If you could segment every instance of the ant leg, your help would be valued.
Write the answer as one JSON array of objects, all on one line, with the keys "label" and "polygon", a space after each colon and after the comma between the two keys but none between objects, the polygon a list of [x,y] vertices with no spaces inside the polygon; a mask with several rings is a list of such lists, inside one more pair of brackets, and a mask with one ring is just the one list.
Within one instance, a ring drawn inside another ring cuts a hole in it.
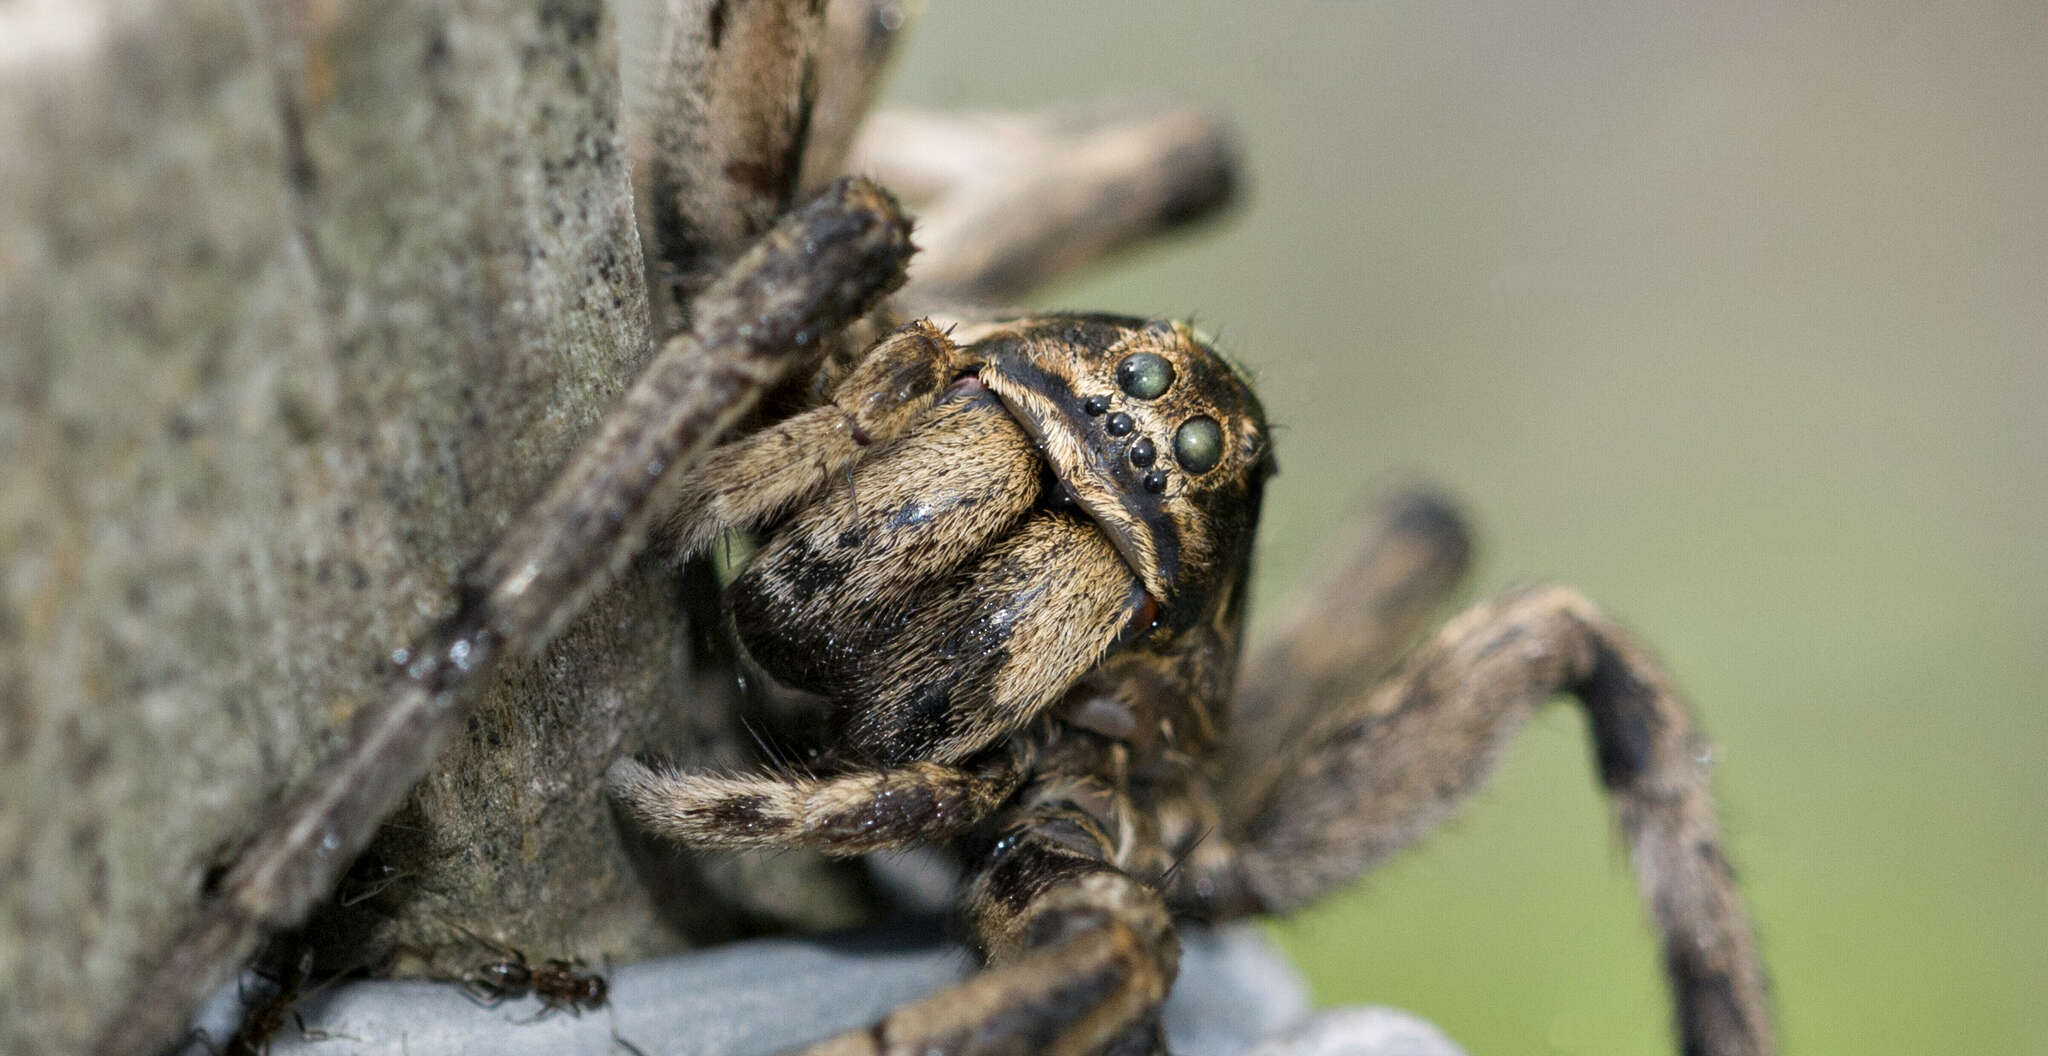
[{"label": "ant leg", "polygon": [[[612,1002],[606,1000],[602,1002],[607,1016],[609,1032],[613,1043],[627,1052],[631,1056],[648,1056],[639,1047],[621,1036],[618,1030],[616,1007]],[[607,980],[607,992],[609,989],[609,981],[617,975],[609,953],[602,956],[603,978]]]},{"label": "ant leg", "polygon": [[540,1022],[559,1010],[562,1006],[554,1001],[543,998],[541,1008],[532,1016],[525,1019],[514,1021],[515,1025],[525,1026]]},{"label": "ant leg", "polygon": [[506,990],[494,987],[487,982],[467,975],[460,981],[459,989],[471,1002],[484,1009],[494,1009],[516,995]]}]

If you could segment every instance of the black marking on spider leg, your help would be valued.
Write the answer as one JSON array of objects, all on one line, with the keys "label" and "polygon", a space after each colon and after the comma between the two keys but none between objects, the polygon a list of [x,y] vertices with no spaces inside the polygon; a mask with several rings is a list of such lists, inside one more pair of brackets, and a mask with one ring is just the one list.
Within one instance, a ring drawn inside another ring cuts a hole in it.
[{"label": "black marking on spider leg", "polygon": [[[1079,807],[1047,804],[1035,809],[1033,819],[1010,829],[988,850],[976,883],[977,897],[1012,917],[1018,916],[1052,886],[1092,872],[1114,871],[1100,860],[1109,850],[1107,839]],[[1027,937],[1026,946],[1034,946],[1058,940],[1064,933]],[[1054,914],[1033,923],[1032,928],[1045,927],[1048,919],[1069,917],[1073,914]]]},{"label": "black marking on spider leg", "polygon": [[1126,966],[1114,960],[1104,960],[1083,974],[1073,976],[1029,1002],[1005,1004],[992,1016],[975,1026],[975,1035],[1002,1038],[1013,1046],[1009,1051],[1037,1053],[1051,1050],[1069,1026],[1081,1020],[1118,989],[1127,973]]},{"label": "black marking on spider leg", "polygon": [[1169,230],[1202,218],[1223,208],[1237,196],[1241,164],[1237,160],[1238,149],[1234,138],[1224,129],[1211,141],[1187,141],[1157,163],[1162,171],[1188,174],[1194,178],[1171,185],[1168,194],[1157,203],[1154,223],[1160,230]]},{"label": "black marking on spider leg", "polygon": [[1736,872],[1733,865],[1725,856],[1716,842],[1710,839],[1702,839],[1695,842],[1694,847],[1695,857],[1708,868],[1731,881],[1736,880]]},{"label": "black marking on spider leg", "polygon": [[1437,542],[1444,552],[1443,562],[1461,567],[1465,564],[1472,546],[1471,533],[1455,502],[1445,495],[1429,490],[1415,490],[1398,496],[1388,518],[1389,534],[1413,535]]},{"label": "black marking on spider leg", "polygon": [[723,799],[703,811],[706,821],[722,829],[744,833],[779,830],[786,827],[785,819],[773,816],[768,812],[771,805],[767,797],[760,795],[743,795]]},{"label": "black marking on spider leg", "polygon": [[803,160],[810,141],[818,93],[818,83],[816,55],[805,55],[802,65],[794,132],[787,143],[779,165],[779,174],[782,182],[781,207],[786,209],[796,191]]},{"label": "black marking on spider leg", "polygon": [[721,47],[726,29],[729,13],[730,0],[716,0],[708,13],[707,30],[710,47],[715,50]]},{"label": "black marking on spider leg", "polygon": [[1652,705],[1653,691],[1631,671],[1611,646],[1598,634],[1590,634],[1594,658],[1592,670],[1577,688],[1589,719],[1601,778],[1608,789],[1621,789],[1635,782],[1652,768],[1658,718]]},{"label": "black marking on spider leg", "polygon": [[1153,1056],[1167,1051],[1161,1012],[1154,1009],[1100,1051],[1100,1056]]},{"label": "black marking on spider leg", "polygon": [[846,809],[826,815],[811,827],[819,839],[831,842],[869,841],[886,843],[911,842],[935,831],[950,831],[953,818],[968,812],[970,791],[958,787],[925,784],[885,787],[865,801]]},{"label": "black marking on spider leg", "polygon": [[663,297],[672,310],[679,312],[686,307],[693,277],[687,269],[669,262],[691,262],[700,264],[712,258],[718,243],[682,210],[662,207],[658,199],[651,212],[652,241],[661,248],[661,257],[649,277],[650,297]]},{"label": "black marking on spider leg", "polygon": [[1677,1015],[1684,1056],[1717,1056],[1706,1044],[1705,1039],[1733,1035],[1745,1021],[1742,1002],[1737,997],[1733,980],[1726,972],[1704,968],[1682,951],[1667,948],[1665,956],[1667,974],[1678,986]]}]

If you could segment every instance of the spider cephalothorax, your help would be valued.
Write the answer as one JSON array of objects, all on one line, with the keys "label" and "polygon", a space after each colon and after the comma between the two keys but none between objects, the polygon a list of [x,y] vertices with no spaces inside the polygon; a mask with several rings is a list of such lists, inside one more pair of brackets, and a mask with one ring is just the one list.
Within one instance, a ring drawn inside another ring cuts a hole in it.
[{"label": "spider cephalothorax", "polygon": [[823,486],[777,528],[727,594],[739,639],[769,675],[834,702],[844,730],[842,748],[874,763],[959,762],[1028,722],[1122,642],[1162,652],[1198,623],[1221,620],[1244,568],[1268,459],[1261,409],[1240,376],[1182,326],[1106,316],[1052,316],[1012,322],[963,349],[925,330],[916,346],[961,375],[904,435],[860,458],[846,487]]},{"label": "spider cephalothorax", "polygon": [[967,352],[983,380],[1032,436],[1064,490],[1102,528],[1160,608],[1159,623],[1170,632],[1185,630],[1210,610],[1216,589],[1241,575],[1255,528],[1264,480],[1273,465],[1263,409],[1240,370],[1181,323],[1069,314],[1015,323],[982,338]]}]

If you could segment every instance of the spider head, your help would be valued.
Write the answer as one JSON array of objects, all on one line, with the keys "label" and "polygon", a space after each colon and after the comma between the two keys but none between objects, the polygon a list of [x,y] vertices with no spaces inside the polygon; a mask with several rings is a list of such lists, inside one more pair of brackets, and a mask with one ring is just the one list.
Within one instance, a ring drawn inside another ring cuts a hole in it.
[{"label": "spider head", "polygon": [[981,378],[1038,443],[1063,497],[1085,511],[1109,537],[1159,607],[1158,624],[1177,631],[1193,626],[1227,593],[1218,588],[1241,577],[1247,565],[1265,479],[1274,469],[1262,406],[1240,370],[1182,323],[1093,314],[1044,316],[1010,322],[989,333],[967,351]]}]

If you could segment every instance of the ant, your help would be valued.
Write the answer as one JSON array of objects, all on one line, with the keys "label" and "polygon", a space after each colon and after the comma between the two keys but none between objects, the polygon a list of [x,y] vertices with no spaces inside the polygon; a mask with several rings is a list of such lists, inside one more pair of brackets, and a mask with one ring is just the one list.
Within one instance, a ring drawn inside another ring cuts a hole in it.
[{"label": "ant", "polygon": [[240,994],[244,1010],[236,1029],[223,1045],[216,1047],[205,1031],[195,1028],[188,1037],[187,1045],[196,1042],[214,1056],[263,1056],[268,1053],[271,1039],[282,1027],[287,1014],[295,1019],[302,1036],[307,1034],[305,1024],[293,1007],[301,997],[301,990],[312,971],[313,955],[309,949],[302,952],[296,971],[286,977],[273,977],[257,969],[258,977],[276,988],[259,1004],[251,1004],[245,991]]},{"label": "ant", "polygon": [[465,974],[462,980],[463,991],[480,1004],[490,1007],[531,994],[544,1004],[536,1020],[558,1010],[566,1010],[573,1015],[606,1006],[609,992],[608,982],[602,975],[585,971],[581,960],[548,959],[535,965],[519,950],[503,946],[456,925],[474,940],[498,952],[501,959],[480,966]]},{"label": "ant", "polygon": [[[464,975],[461,986],[466,996],[487,1008],[531,994],[542,1002],[543,1008],[528,1022],[535,1022],[560,1009],[579,1016],[582,1011],[608,1007],[609,983],[603,975],[582,970],[587,967],[581,960],[548,959],[534,966],[521,951],[489,940],[456,923],[455,927],[501,956],[499,960],[479,966]],[[618,1034],[615,1021],[611,1027],[612,1041],[633,1056],[644,1056],[642,1050]]]},{"label": "ant", "polygon": [[310,947],[299,950],[294,968],[279,975],[260,967],[255,970],[256,977],[272,987],[271,993],[259,1003],[251,1003],[247,991],[240,991],[244,1010],[237,1028],[224,1044],[216,1048],[203,1030],[195,1030],[191,1038],[215,1056],[265,1056],[270,1050],[271,1042],[289,1016],[295,1024],[301,1037],[311,1040],[325,1039],[331,1035],[309,1028],[294,1006],[324,988],[326,983],[310,992],[303,989],[313,973],[314,955]]},{"label": "ant", "polygon": [[581,961],[550,959],[534,966],[515,949],[509,958],[480,966],[465,976],[463,982],[464,991],[487,1007],[531,994],[544,1002],[538,1019],[556,1010],[567,1010],[572,1014],[605,1006],[608,996],[608,984],[602,975],[584,972]]}]

